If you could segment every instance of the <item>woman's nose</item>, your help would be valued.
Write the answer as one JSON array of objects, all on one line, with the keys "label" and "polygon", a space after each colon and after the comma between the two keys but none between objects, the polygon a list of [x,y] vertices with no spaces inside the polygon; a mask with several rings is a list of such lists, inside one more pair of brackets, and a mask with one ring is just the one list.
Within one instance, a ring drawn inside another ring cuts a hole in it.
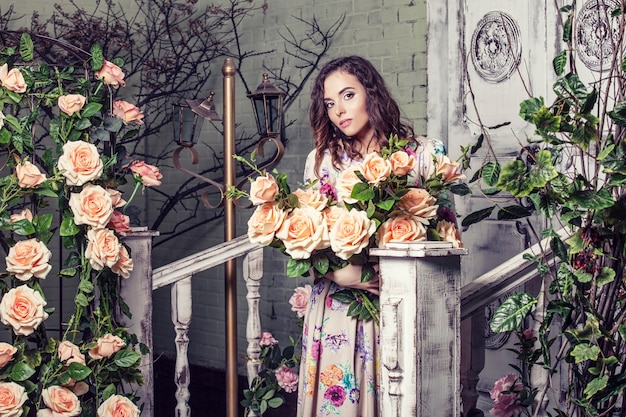
[{"label": "woman's nose", "polygon": [[345,113],[345,109],[343,105],[341,104],[336,104],[335,107],[335,111],[337,116],[339,116]]}]

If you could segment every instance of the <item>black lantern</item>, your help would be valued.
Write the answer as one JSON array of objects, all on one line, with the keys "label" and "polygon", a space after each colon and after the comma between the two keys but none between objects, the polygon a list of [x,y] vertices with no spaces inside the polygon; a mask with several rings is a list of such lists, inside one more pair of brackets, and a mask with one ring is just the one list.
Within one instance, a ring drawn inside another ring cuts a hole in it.
[{"label": "black lantern", "polygon": [[280,136],[282,116],[282,103],[285,93],[276,87],[269,81],[267,73],[263,73],[263,81],[256,90],[248,95],[251,100],[258,130],[258,134],[263,138],[271,137],[275,138]]},{"label": "black lantern", "polygon": [[180,103],[174,104],[174,139],[179,146],[192,147],[197,141],[204,119],[218,121],[221,119],[215,110],[215,106],[213,101],[213,97],[215,93],[211,91],[210,96],[204,100],[195,99],[189,100],[185,100],[185,103]]}]

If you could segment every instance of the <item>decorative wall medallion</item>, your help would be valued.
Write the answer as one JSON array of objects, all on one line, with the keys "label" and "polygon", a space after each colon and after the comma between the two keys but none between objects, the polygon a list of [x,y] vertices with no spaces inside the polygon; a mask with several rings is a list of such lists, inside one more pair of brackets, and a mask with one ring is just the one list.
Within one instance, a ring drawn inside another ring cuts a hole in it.
[{"label": "decorative wall medallion", "polygon": [[494,315],[498,307],[503,303],[505,299],[512,295],[512,294],[508,292],[503,296],[496,301],[486,306],[485,311],[485,349],[497,350],[503,346],[507,342],[509,338],[509,333],[507,332],[496,333],[491,330],[490,326],[490,322]]},{"label": "decorative wall medallion", "polygon": [[614,52],[613,45],[619,41],[619,17],[611,17],[612,11],[620,6],[618,0],[590,0],[584,4],[576,20],[575,42],[579,57],[582,60],[586,67],[593,71],[599,71],[603,68],[608,68],[612,61]]},{"label": "decorative wall medallion", "polygon": [[497,83],[509,78],[520,62],[522,47],[520,39],[520,30],[518,25],[512,17],[502,11],[493,11],[484,15],[478,23],[473,34],[471,44],[471,57],[473,65],[480,76],[488,82]]}]

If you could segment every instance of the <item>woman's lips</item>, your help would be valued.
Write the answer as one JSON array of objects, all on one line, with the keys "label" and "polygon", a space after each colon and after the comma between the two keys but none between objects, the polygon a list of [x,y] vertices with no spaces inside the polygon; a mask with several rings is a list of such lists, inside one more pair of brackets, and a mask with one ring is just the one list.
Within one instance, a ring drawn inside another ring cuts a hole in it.
[{"label": "woman's lips", "polygon": [[351,119],[347,119],[340,121],[340,127],[343,128],[344,128],[350,125],[352,121]]}]

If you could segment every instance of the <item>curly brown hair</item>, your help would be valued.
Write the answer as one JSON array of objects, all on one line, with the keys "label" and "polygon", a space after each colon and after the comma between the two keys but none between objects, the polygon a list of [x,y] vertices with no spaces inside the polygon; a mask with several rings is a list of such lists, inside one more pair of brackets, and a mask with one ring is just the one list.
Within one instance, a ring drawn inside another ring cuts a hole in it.
[{"label": "curly brown hair", "polygon": [[379,146],[383,147],[387,145],[389,135],[396,134],[402,138],[412,138],[414,134],[412,127],[408,124],[401,121],[401,113],[398,105],[392,96],[381,75],[368,60],[359,56],[345,56],[329,61],[320,71],[316,78],[311,91],[311,102],[309,110],[309,119],[313,132],[316,152],[314,172],[318,173],[325,150],[330,150],[333,166],[337,169],[341,168],[340,159],[343,149],[351,159],[363,157],[352,141],[346,140],[346,136],[330,121],[324,101],[324,84],[327,77],[334,72],[339,71],[353,75],[364,87],[366,94],[366,105],[370,123],[374,131],[374,136]]}]

